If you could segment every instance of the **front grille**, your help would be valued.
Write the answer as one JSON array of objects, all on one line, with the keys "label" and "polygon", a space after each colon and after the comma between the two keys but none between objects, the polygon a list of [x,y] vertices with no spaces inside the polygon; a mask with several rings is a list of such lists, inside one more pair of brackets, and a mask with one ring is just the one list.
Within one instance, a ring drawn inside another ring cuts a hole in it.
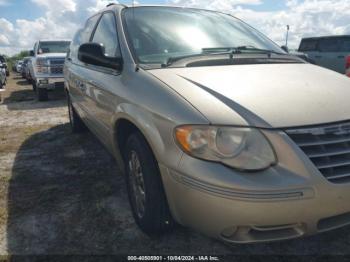
[{"label": "front grille", "polygon": [[305,153],[315,165],[323,175],[326,178],[330,181],[336,183],[343,183],[350,182],[350,122],[345,123],[325,125],[312,128],[302,128],[285,130],[290,137]]},{"label": "front grille", "polygon": [[51,74],[63,74],[63,67],[51,67],[50,70]]},{"label": "front grille", "polygon": [[57,75],[59,74],[63,74],[63,71],[64,59],[51,59],[50,62],[50,70],[51,74]]},{"label": "front grille", "polygon": [[50,65],[58,65],[63,66],[64,62],[64,59],[51,59],[50,61]]}]

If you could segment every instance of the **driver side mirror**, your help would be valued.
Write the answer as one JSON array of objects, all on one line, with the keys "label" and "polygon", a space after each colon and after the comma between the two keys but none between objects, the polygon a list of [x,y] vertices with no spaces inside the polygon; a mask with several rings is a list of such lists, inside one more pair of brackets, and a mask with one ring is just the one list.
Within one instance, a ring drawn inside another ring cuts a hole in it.
[{"label": "driver side mirror", "polygon": [[86,44],[82,44],[79,48],[78,55],[78,59],[83,62],[87,64],[93,65],[110,68],[119,71],[123,70],[122,69],[122,58],[116,57],[110,57],[105,55],[105,48],[102,44],[96,43],[84,43]]},{"label": "driver side mirror", "polygon": [[35,56],[34,52],[35,51],[31,50],[30,49],[29,54],[32,58],[33,57]]},{"label": "driver side mirror", "polygon": [[280,47],[286,52],[289,53],[289,48],[286,46],[284,45]]}]

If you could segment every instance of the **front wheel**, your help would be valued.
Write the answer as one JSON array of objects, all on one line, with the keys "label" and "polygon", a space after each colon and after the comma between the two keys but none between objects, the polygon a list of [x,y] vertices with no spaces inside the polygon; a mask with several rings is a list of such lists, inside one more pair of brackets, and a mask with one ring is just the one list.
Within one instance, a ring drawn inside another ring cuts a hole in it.
[{"label": "front wheel", "polygon": [[141,133],[137,132],[129,136],[124,152],[124,157],[125,159],[127,187],[129,200],[134,218],[139,227],[148,235],[157,235],[165,233],[174,227],[174,222],[169,210],[168,204],[164,190],[158,165],[151,149]]},{"label": "front wheel", "polygon": [[85,125],[79,116],[76,112],[71,101],[69,94],[67,92],[67,98],[69,117],[71,129],[73,133],[81,133],[85,131],[86,130],[86,126]]},{"label": "front wheel", "polygon": [[36,87],[37,97],[38,101],[47,101],[48,99],[48,92],[46,88],[40,88]]}]

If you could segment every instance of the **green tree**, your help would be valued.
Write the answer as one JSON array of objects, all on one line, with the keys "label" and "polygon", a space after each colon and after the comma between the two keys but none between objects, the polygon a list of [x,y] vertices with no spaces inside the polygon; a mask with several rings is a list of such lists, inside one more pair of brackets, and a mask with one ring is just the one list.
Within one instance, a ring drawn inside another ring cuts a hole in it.
[{"label": "green tree", "polygon": [[7,61],[10,68],[12,68],[12,65],[16,63],[15,62],[19,60],[23,60],[24,58],[29,56],[29,51],[21,51],[21,52],[11,57],[7,58]]}]

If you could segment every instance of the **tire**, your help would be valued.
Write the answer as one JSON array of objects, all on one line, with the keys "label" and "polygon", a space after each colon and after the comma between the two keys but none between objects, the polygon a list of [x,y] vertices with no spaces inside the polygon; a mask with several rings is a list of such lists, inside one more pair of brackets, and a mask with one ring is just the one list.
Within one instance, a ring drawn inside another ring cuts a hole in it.
[{"label": "tire", "polygon": [[125,147],[124,154],[126,173],[127,189],[133,216],[137,224],[146,235],[155,236],[160,235],[170,231],[174,226],[175,223],[170,213],[166,196],[164,191],[158,164],[151,149],[141,133],[137,132],[129,136]]},{"label": "tire", "polygon": [[1,80],[0,82],[0,89],[3,89],[4,86]]},{"label": "tire", "polygon": [[48,101],[48,93],[47,89],[43,88],[36,88],[37,97],[38,101]]},{"label": "tire", "polygon": [[33,91],[36,92],[36,87],[37,89],[36,82],[37,81],[32,81],[32,83]]},{"label": "tire", "polygon": [[69,116],[70,124],[72,132],[73,133],[83,133],[87,129],[85,125],[79,116],[76,112],[71,102],[71,100],[68,92],[67,95],[67,100]]}]

